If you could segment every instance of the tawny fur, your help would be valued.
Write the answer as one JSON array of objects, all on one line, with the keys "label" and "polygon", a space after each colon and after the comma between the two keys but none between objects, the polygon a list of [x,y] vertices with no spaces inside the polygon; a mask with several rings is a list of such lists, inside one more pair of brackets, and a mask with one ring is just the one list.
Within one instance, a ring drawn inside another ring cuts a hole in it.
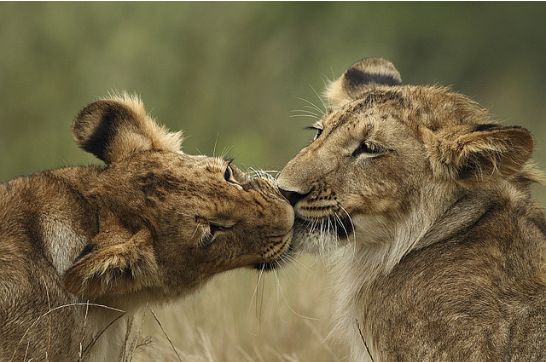
[{"label": "tawny fur", "polygon": [[546,224],[542,210],[530,197],[529,185],[544,179],[529,160],[534,147],[533,136],[521,127],[500,125],[491,120],[484,110],[464,96],[441,87],[402,85],[399,74],[391,63],[383,59],[371,58],[354,63],[326,92],[334,108],[316,123],[317,137],[285,166],[278,179],[279,186],[294,205],[297,220],[294,232],[295,243],[300,249],[315,252],[332,251],[338,281],[336,285],[338,334],[351,341],[353,361],[534,361],[546,359]]},{"label": "tawny fur", "polygon": [[181,134],[169,132],[149,118],[139,98],[124,96],[96,101],[80,111],[73,123],[73,134],[80,147],[103,160],[107,166],[69,167],[22,177],[0,184],[0,361],[114,361],[121,355],[127,319],[140,306],[181,298],[201,286],[214,274],[240,267],[272,268],[289,251],[294,212],[271,180],[249,177],[225,159],[187,155],[180,151]]}]

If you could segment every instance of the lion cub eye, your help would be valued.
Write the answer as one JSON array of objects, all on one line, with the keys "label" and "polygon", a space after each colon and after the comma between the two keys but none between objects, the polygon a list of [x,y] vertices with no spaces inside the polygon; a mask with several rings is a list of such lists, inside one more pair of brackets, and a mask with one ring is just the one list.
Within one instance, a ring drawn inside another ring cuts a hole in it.
[{"label": "lion cub eye", "polygon": [[369,142],[362,142],[354,151],[352,154],[352,157],[356,157],[362,154],[376,155],[385,152],[385,148],[378,144]]},{"label": "lion cub eye", "polygon": [[205,233],[202,239],[202,241],[200,245],[201,247],[205,247],[213,243],[218,233],[231,230],[233,226],[227,226],[218,224],[213,222],[209,222],[209,228],[208,232]]},{"label": "lion cub eye", "polygon": [[323,130],[323,129],[317,126],[311,126],[306,128],[310,130],[314,130],[316,131],[316,135],[314,136],[313,141],[317,139],[322,134]]},{"label": "lion cub eye", "polygon": [[224,178],[228,183],[233,184],[238,184],[238,182],[234,179],[233,172],[229,164],[228,164],[224,173]]}]

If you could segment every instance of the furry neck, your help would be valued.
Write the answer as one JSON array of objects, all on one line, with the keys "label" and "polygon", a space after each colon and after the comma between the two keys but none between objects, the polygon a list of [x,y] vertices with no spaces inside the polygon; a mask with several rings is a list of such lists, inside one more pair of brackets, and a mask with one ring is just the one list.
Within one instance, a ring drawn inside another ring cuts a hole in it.
[{"label": "furry neck", "polygon": [[[354,242],[338,249],[334,255],[335,265],[334,271],[337,275],[338,283],[336,284],[337,310],[336,320],[338,321],[337,332],[353,345],[353,360],[364,361],[372,361],[371,357],[374,353],[372,341],[373,329],[366,320],[367,311],[370,295],[369,290],[378,277],[389,274],[398,263],[410,252],[446,240],[460,230],[469,226],[485,213],[491,205],[491,192],[477,190],[470,195],[463,195],[454,188],[450,190],[444,187],[443,192],[438,193],[439,189],[423,192],[417,205],[407,216],[397,221],[389,223],[384,222],[382,226],[375,225],[371,228],[362,228],[356,232]],[[432,200],[442,200],[442,205],[434,207]],[[353,220],[357,226],[360,220]],[[436,197],[426,197],[434,194]]]}]

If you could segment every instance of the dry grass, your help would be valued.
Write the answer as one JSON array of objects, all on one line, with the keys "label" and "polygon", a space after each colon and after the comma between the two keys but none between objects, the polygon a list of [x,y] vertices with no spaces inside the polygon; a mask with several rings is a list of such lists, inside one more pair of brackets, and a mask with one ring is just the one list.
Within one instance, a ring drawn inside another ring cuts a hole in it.
[{"label": "dry grass", "polygon": [[132,334],[127,339],[127,350],[121,361],[182,361],[186,362],[243,361],[253,362],[344,361],[348,353],[346,347],[327,337],[331,326],[329,276],[324,266],[312,258],[301,258],[298,262],[278,271],[261,275],[256,272],[244,270],[235,271],[218,276],[199,293],[178,303],[160,308],[146,309],[136,316],[132,328]]},{"label": "dry grass", "polygon": [[[110,328],[113,323],[127,323],[129,332],[125,337],[125,350],[118,356],[111,356],[113,362],[142,362],[147,361],[172,362],[299,362],[304,361],[323,362],[347,361],[348,347],[328,337],[332,325],[331,308],[330,277],[326,267],[319,260],[309,257],[303,257],[279,270],[266,273],[242,269],[218,275],[199,292],[177,303],[160,307],[146,307],[131,318],[123,318],[123,312],[105,328]],[[38,320],[61,308],[84,308],[95,307],[112,309],[101,305],[79,303],[55,308]],[[79,361],[88,361],[87,349],[81,347]],[[97,338],[105,338],[102,334]]]}]

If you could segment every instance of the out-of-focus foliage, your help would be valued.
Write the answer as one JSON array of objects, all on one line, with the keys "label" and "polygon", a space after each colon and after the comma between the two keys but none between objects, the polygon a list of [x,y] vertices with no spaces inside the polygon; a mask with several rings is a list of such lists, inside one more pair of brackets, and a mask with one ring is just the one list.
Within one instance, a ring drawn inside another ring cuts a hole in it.
[{"label": "out-of-focus foliage", "polygon": [[239,166],[279,170],[313,135],[301,129],[313,122],[313,118],[292,116],[313,112],[307,101],[323,107],[318,97],[326,81],[336,78],[354,61],[367,56],[381,56],[393,61],[406,83],[438,83],[470,95],[504,122],[528,127],[536,135],[538,147],[535,157],[539,162],[546,159],[546,29],[545,3],[173,3],[40,3],[0,3],[0,182],[18,175],[61,166],[99,162],[76,147],[70,136],[70,121],[83,106],[108,92],[124,90],[140,94],[152,115],[173,130],[184,129],[187,138],[184,144],[185,152],[230,156]]}]

